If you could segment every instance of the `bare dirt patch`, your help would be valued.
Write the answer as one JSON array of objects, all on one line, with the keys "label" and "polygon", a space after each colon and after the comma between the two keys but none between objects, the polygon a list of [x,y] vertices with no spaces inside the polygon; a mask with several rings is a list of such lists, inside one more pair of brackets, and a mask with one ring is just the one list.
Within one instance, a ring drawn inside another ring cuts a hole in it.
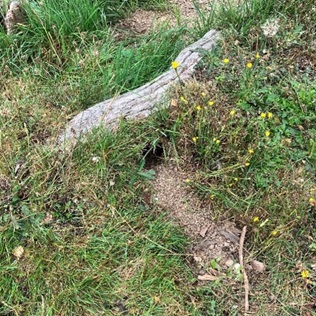
[{"label": "bare dirt patch", "polygon": [[[141,10],[141,9],[134,12],[127,18],[121,21],[118,27],[123,30],[137,34],[142,34],[147,32],[154,27],[159,25],[166,24],[170,25],[170,27],[173,27],[180,21],[191,24],[197,16],[197,13],[193,1],[181,0],[170,0],[169,3],[169,9],[165,11]],[[202,9],[206,9],[209,3],[209,0],[199,0],[201,1],[196,1],[197,5]]]},{"label": "bare dirt patch", "polygon": [[[192,0],[191,1],[183,0],[171,0],[170,3],[178,8],[182,16],[189,19],[195,18],[197,14],[196,15],[196,10],[194,4]],[[202,9],[206,9],[208,6],[210,2],[210,0],[199,0],[195,1],[198,7]]]},{"label": "bare dirt patch", "polygon": [[147,32],[154,27],[163,24],[168,24],[173,27],[175,21],[172,14],[164,12],[157,11],[137,10],[132,15],[127,18],[120,21],[118,27],[122,33],[134,33],[135,35],[139,34],[143,34]]},{"label": "bare dirt patch", "polygon": [[191,239],[192,243],[188,250],[198,274],[202,275],[209,272],[211,262],[215,262],[220,266],[221,270],[231,267],[234,263],[238,262],[238,248],[241,231],[232,221],[224,221],[216,224],[212,219],[212,204],[203,202],[192,190],[185,179],[191,178],[189,174],[170,164],[163,164],[155,167],[157,176],[153,184],[153,203],[157,204],[161,211],[167,212],[169,220],[182,227],[186,235]]},{"label": "bare dirt patch", "polygon": [[0,172],[0,192],[3,191],[9,190],[10,186],[10,182],[8,178],[2,174]]}]

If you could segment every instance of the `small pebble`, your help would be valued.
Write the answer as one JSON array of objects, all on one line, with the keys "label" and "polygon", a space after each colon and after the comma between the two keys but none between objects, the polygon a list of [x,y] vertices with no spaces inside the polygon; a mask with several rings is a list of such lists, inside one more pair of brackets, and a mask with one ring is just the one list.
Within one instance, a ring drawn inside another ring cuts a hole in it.
[{"label": "small pebble", "polygon": [[225,264],[227,267],[231,267],[234,263],[235,262],[231,259],[228,259],[225,263]]},{"label": "small pebble", "polygon": [[250,263],[253,269],[256,271],[261,273],[265,271],[265,267],[264,263],[261,262],[256,260],[252,260]]}]

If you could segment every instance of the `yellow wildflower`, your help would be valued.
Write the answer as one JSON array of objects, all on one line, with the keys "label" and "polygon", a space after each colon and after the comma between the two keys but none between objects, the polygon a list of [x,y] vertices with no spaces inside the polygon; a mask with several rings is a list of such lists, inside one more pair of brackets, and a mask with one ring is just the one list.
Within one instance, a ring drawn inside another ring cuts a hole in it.
[{"label": "yellow wildflower", "polygon": [[250,164],[249,162],[245,162],[244,164],[247,168]]},{"label": "yellow wildflower", "polygon": [[180,98],[180,101],[184,103],[184,104],[188,104],[188,102],[182,95]]},{"label": "yellow wildflower", "polygon": [[231,116],[234,116],[235,112],[235,110],[231,110],[230,113]]},{"label": "yellow wildflower", "polygon": [[259,53],[257,51],[257,54],[255,56],[256,59],[259,59],[261,57]]},{"label": "yellow wildflower", "polygon": [[174,69],[177,69],[179,67],[180,63],[176,61],[174,61],[171,63],[171,67]]},{"label": "yellow wildflower", "polygon": [[237,181],[240,179],[238,177],[234,177],[234,181],[238,182]]},{"label": "yellow wildflower", "polygon": [[264,112],[263,111],[260,115],[261,118],[266,118],[266,113]]},{"label": "yellow wildflower", "polygon": [[220,140],[216,138],[213,138],[213,142],[217,143],[215,144],[220,144]]},{"label": "yellow wildflower", "polygon": [[255,223],[259,221],[259,216],[258,218],[257,216],[253,218],[253,222]]},{"label": "yellow wildflower", "polygon": [[228,64],[229,63],[229,59],[227,58],[226,58],[222,60],[224,64]]},{"label": "yellow wildflower", "polygon": [[250,62],[249,61],[246,65],[247,68],[252,68],[253,64]]},{"label": "yellow wildflower", "polygon": [[304,278],[305,279],[310,277],[310,272],[307,270],[303,270],[301,273],[302,278]]},{"label": "yellow wildflower", "polygon": [[196,108],[197,111],[200,111],[202,109],[200,105],[197,105]]},{"label": "yellow wildflower", "polygon": [[191,180],[187,178],[185,181],[186,183],[190,183],[191,181]]},{"label": "yellow wildflower", "polygon": [[309,197],[309,202],[311,206],[316,206],[316,200],[315,199],[311,197],[310,199]]},{"label": "yellow wildflower", "polygon": [[269,137],[271,133],[270,132],[268,129],[266,132],[265,130],[265,136],[268,137]]},{"label": "yellow wildflower", "polygon": [[214,104],[214,102],[210,100],[208,103],[209,106],[213,106]]},{"label": "yellow wildflower", "polygon": [[273,230],[271,233],[272,236],[276,236],[278,234],[277,230]]},{"label": "yellow wildflower", "polygon": [[193,137],[192,139],[194,143],[196,143],[198,139],[198,137]]},{"label": "yellow wildflower", "polygon": [[267,116],[269,117],[267,118],[272,118],[273,117],[273,113],[269,112],[268,112]]},{"label": "yellow wildflower", "polygon": [[211,193],[210,198],[212,201],[215,197],[215,195],[213,194],[212,195]]},{"label": "yellow wildflower", "polygon": [[203,91],[201,94],[202,97],[205,97],[206,95],[205,91],[204,93]]},{"label": "yellow wildflower", "polygon": [[251,148],[249,148],[248,151],[249,154],[253,154],[254,152],[255,151]]}]

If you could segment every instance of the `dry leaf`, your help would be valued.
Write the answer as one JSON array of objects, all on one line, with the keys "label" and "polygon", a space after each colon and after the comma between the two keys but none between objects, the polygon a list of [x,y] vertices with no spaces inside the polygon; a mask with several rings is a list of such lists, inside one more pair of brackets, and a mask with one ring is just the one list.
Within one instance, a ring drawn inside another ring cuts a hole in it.
[{"label": "dry leaf", "polygon": [[19,260],[23,255],[24,253],[24,248],[21,246],[16,247],[13,251],[13,255]]},{"label": "dry leaf", "polygon": [[23,167],[24,163],[22,159],[21,159],[16,163],[14,171],[14,173],[16,176],[22,167]]},{"label": "dry leaf", "polygon": [[178,103],[176,99],[171,99],[171,103],[170,101],[171,105],[171,106],[176,107],[178,106]]},{"label": "dry leaf", "polygon": [[206,226],[202,227],[202,228],[199,233],[202,237],[205,237],[206,234],[211,225]]},{"label": "dry leaf", "polygon": [[202,258],[198,256],[194,256],[193,259],[194,257],[195,262],[200,263],[202,262]]},{"label": "dry leaf", "polygon": [[198,280],[203,281],[213,281],[217,280],[217,277],[212,275],[206,274],[202,275],[200,275],[198,276]]},{"label": "dry leaf", "polygon": [[42,224],[46,224],[51,222],[52,220],[53,222],[53,215],[49,212],[47,212],[45,217],[42,221]]}]

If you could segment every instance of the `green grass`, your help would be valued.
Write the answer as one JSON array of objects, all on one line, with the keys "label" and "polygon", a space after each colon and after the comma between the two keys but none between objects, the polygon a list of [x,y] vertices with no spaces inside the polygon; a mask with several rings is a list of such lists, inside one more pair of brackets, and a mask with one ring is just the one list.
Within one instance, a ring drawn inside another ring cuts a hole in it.
[{"label": "green grass", "polygon": [[[85,1],[66,3],[73,9],[61,10],[57,1],[44,1],[48,14],[35,1],[26,7],[30,22],[11,37],[0,31],[1,59],[0,90],[0,315],[195,315],[240,315],[243,310],[243,283],[229,275],[217,281],[204,284],[196,283],[196,276],[186,252],[190,242],[179,227],[171,224],[155,205],[146,203],[145,191],[151,195],[151,181],[155,176],[154,171],[145,169],[144,148],[163,144],[165,158],[175,160],[179,167],[193,174],[189,185],[205,204],[212,204],[214,211],[212,217],[218,220],[233,219],[239,227],[248,225],[245,259],[255,258],[266,263],[267,271],[261,275],[248,270],[251,287],[250,306],[254,315],[314,315],[315,281],[315,221],[316,123],[315,43],[315,10],[313,1],[251,1],[243,2],[238,9],[225,3],[208,12],[198,8],[200,16],[192,30],[184,25],[157,28],[145,35],[118,41],[115,36],[115,21],[140,6],[162,8],[166,4],[161,1],[131,2]],[[223,40],[213,52],[206,53],[196,72],[197,80],[182,86],[174,87],[169,96],[178,105],[160,111],[142,122],[122,122],[116,134],[96,129],[86,143],[80,143],[70,153],[61,152],[46,140],[55,138],[62,127],[74,114],[106,98],[138,87],[165,71],[181,49],[211,27],[222,29]],[[279,19],[280,28],[274,37],[265,37],[261,28],[267,19]],[[18,259],[15,252],[18,246],[24,247],[24,254]],[[309,278],[303,278],[301,272],[309,270]]]}]

